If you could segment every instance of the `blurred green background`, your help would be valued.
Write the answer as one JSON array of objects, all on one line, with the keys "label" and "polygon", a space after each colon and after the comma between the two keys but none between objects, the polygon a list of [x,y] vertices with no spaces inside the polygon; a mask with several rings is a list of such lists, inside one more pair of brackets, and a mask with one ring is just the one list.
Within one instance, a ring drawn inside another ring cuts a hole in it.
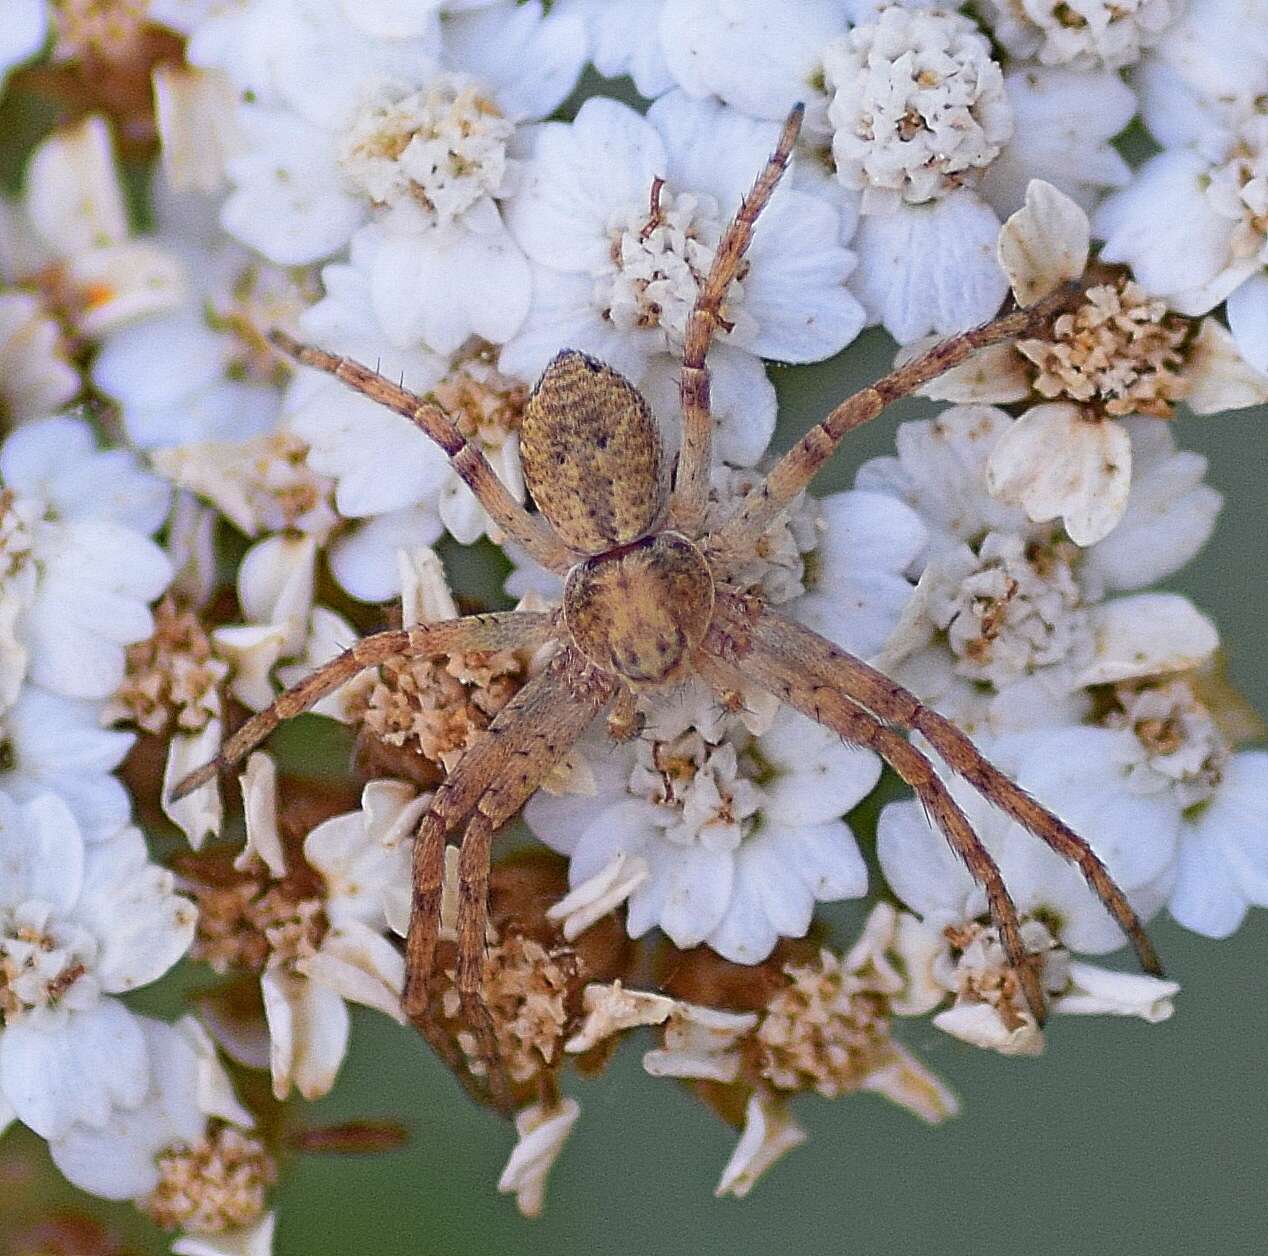
[{"label": "blurred green background", "polygon": [[[1152,932],[1181,991],[1175,1017],[1163,1025],[1059,1017],[1051,1027],[1047,1053],[1039,1059],[1003,1059],[960,1044],[923,1023],[900,1023],[899,1034],[962,1097],[962,1116],[934,1130],[871,1095],[829,1103],[810,1095],[797,1105],[812,1140],[779,1163],[744,1201],[713,1199],[713,1190],[735,1135],[676,1085],[644,1076],[634,1042],[600,1080],[569,1086],[582,1102],[582,1119],[553,1174],[545,1214],[531,1223],[493,1189],[513,1140],[510,1129],[471,1104],[415,1037],[373,1013],[357,1012],[351,1053],[333,1095],[301,1114],[306,1124],[386,1116],[404,1122],[412,1135],[404,1150],[371,1158],[303,1158],[290,1164],[278,1193],[277,1256],[457,1256],[539,1252],[550,1256],[811,1253],[1111,1253],[1134,1256],[1204,1253],[1257,1256],[1268,1249],[1268,915],[1258,911],[1232,940],[1212,944],[1159,919]],[[1204,452],[1227,505],[1210,546],[1171,586],[1192,595],[1221,625],[1231,678],[1262,713],[1268,713],[1268,489],[1268,412],[1175,421],[1180,444]],[[139,1252],[164,1252],[167,1245],[128,1208],[89,1202],[62,1184],[37,1141],[18,1129],[0,1141],[0,1240],[12,1236],[32,1213],[65,1203],[107,1222]],[[782,449],[846,392],[887,369],[893,345],[873,331],[832,362],[777,372],[783,415],[776,445]],[[933,409],[915,401],[856,434],[816,488],[846,487],[863,459],[893,450],[894,421]],[[42,126],[6,105],[0,117],[0,173],[12,188],[19,155]],[[494,574],[487,552],[446,553],[459,590],[488,596]],[[846,940],[862,918],[858,908],[831,912]],[[178,1010],[148,994],[138,1005],[170,1016]],[[289,743],[301,751],[318,726],[310,721]]]}]

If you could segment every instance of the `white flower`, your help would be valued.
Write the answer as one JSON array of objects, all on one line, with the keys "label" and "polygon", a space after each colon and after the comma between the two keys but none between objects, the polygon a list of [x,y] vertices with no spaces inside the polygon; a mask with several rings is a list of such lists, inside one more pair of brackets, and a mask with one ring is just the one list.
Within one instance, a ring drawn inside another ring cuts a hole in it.
[{"label": "white flower", "polygon": [[160,241],[183,260],[191,282],[179,307],[106,334],[91,368],[93,384],[118,402],[129,440],[143,450],[202,441],[243,440],[272,430],[280,413],[281,387],[289,375],[286,365],[264,338],[273,327],[296,332],[299,312],[315,297],[315,275],[285,270],[253,256],[199,220],[209,205],[194,196],[179,197],[159,188]]},{"label": "white flower", "polygon": [[140,1211],[165,1228],[181,1228],[172,1252],[270,1256],[273,1216],[264,1211],[267,1191],[276,1178],[276,1164],[261,1142],[249,1132],[253,1118],[238,1102],[208,1034],[190,1016],[171,1026],[146,1018],[139,1018],[149,1057],[149,1089],[139,1107],[115,1111],[102,1129],[77,1125],[50,1144],[52,1159],[72,1183],[99,1198],[132,1200]]},{"label": "white flower", "polygon": [[0,445],[0,703],[7,705],[15,699],[23,676],[57,693],[80,698],[103,698],[117,688],[124,670],[124,646],[147,638],[153,626],[147,603],[158,597],[172,576],[167,556],[147,537],[164,521],[169,493],[159,480],[139,470],[132,455],[123,450],[97,450],[91,429],[83,421],[52,417],[25,424]]},{"label": "white flower", "polygon": [[194,1145],[204,1136],[209,1118],[221,1119],[248,1129],[252,1123],[250,1114],[237,1103],[230,1082],[202,1028],[190,1016],[173,1026],[145,1017],[138,1017],[149,1062],[149,1088],[141,1104],[113,1112],[108,1123],[98,1128],[78,1124],[51,1142],[50,1149],[55,1164],[73,1184],[93,1195],[108,1199],[139,1199],[151,1193],[159,1184],[159,1155],[172,1148]]},{"label": "white flower", "polygon": [[[309,443],[308,464],[336,481],[336,506],[345,519],[367,519],[395,514],[401,531],[415,527],[419,546],[437,539],[436,516],[457,540],[470,544],[491,528],[495,539],[501,538],[480,505],[435,444],[409,422],[371,402],[351,397],[344,387],[324,374],[302,370],[288,394],[286,408],[288,427]],[[433,396],[474,444],[482,450],[515,499],[524,500],[517,434],[528,392],[527,383],[500,373],[495,364],[496,351],[484,341],[471,340],[444,358],[422,350],[391,350],[370,308],[365,249],[354,242],[351,264],[330,265],[322,272],[328,294],[304,315],[304,329],[325,347],[356,357],[372,354],[380,370],[421,394]],[[336,545],[336,572],[342,568]]]},{"label": "white flower", "polygon": [[580,1114],[580,1107],[574,1099],[566,1097],[553,1104],[539,1103],[524,1109],[516,1116],[517,1143],[498,1181],[498,1192],[515,1194],[517,1207],[524,1216],[533,1217],[539,1215],[543,1206],[547,1177]]},{"label": "white flower", "polygon": [[[359,14],[323,0],[258,0],[217,47],[211,22],[191,43],[191,60],[221,67],[254,97],[238,111],[246,149],[226,162],[232,188],[222,218],[229,232],[280,263],[312,262],[335,252],[365,223],[363,250],[375,254],[370,278],[376,310],[392,342],[403,345],[425,341],[442,353],[454,350],[473,333],[504,341],[521,323],[529,301],[529,274],[524,258],[506,234],[497,205],[513,186],[516,167],[507,150],[520,120],[548,115],[571,90],[585,57],[585,34],[579,14],[543,12],[541,4],[500,3],[449,19],[441,47],[436,17],[407,32],[395,19],[408,11],[400,5],[389,23],[371,22],[371,37],[356,29]],[[296,20],[306,36],[295,48],[278,38]],[[314,58],[326,72],[319,83],[300,77]]]},{"label": "white flower", "polygon": [[[1070,538],[1084,547],[1105,537],[1123,517],[1132,477],[1132,447],[1128,431],[1116,421],[1135,413],[1170,418],[1174,402],[1184,400],[1200,414],[1268,401],[1268,376],[1260,376],[1239,356],[1227,332],[1213,319],[1204,320],[1194,336],[1193,322],[1148,295],[1126,275],[1110,275],[1087,289],[1084,302],[1055,319],[1049,333],[984,350],[921,390],[938,400],[999,403],[1037,400],[995,444],[986,468],[990,491],[1002,500],[1023,506],[1033,522],[1061,519]],[[1086,214],[1072,199],[1037,179],[1028,186],[1025,206],[1010,217],[999,234],[999,257],[1019,304],[1030,306],[1066,281],[1083,279],[1089,255],[1090,229]]]},{"label": "white flower", "polygon": [[597,71],[606,78],[631,77],[640,96],[653,99],[671,88],[675,82],[668,66],[660,35],[661,15],[666,11],[666,0],[576,0],[575,6],[580,10],[586,23],[590,40],[590,59]]},{"label": "white flower", "polygon": [[101,728],[101,704],[57,695],[34,685],[23,685],[14,704],[0,715],[0,789],[20,803],[46,791],[57,793],[70,807],[86,843],[110,838],[129,822],[131,805],[124,785],[111,773],[122,761],[134,741],[132,735]]},{"label": "white flower", "polygon": [[989,0],[984,16],[985,23],[1012,58],[1035,58],[1043,65],[1067,65],[1080,70],[1100,66],[1114,70],[1137,62],[1143,49],[1153,45],[1176,15],[1174,0],[1132,0],[1110,3],[1105,0],[1020,0]]},{"label": "white flower", "polygon": [[[913,959],[954,1002],[932,1019],[935,1025],[958,1038],[1006,1054],[1038,1054],[1045,1043],[993,926],[985,924],[986,896],[915,802],[888,804],[879,820],[877,854],[891,889],[920,917],[923,928],[899,932],[899,952]],[[1074,867],[1004,817],[958,781],[950,786],[981,839],[998,863],[1022,919],[1022,938],[1030,954],[1042,957],[1042,981],[1055,1012],[1136,1015],[1154,1023],[1169,1016],[1176,983],[1116,973],[1071,960],[1069,952],[1104,953],[1121,947],[1124,937]],[[1130,816],[1121,806],[1085,832],[1142,917],[1148,919],[1165,901],[1175,853],[1175,827],[1164,826],[1161,832],[1148,828],[1149,812]],[[1018,779],[1075,826],[1102,800],[1102,793],[1081,794],[1073,807],[1044,777],[1053,756],[1061,755],[1055,769],[1072,773],[1089,764],[1052,745],[1026,755]],[[936,995],[907,1010],[916,1014],[938,1004]],[[1103,791],[1104,780],[1088,780],[1089,789]]]},{"label": "white flower", "polygon": [[1078,720],[1082,687],[1193,667],[1212,652],[1217,641],[1213,626],[1185,599],[1174,594],[1133,592],[1174,572],[1193,556],[1209,536],[1222,499],[1201,481],[1207,464],[1199,455],[1176,452],[1169,431],[1160,423],[1138,418],[1124,423],[1132,442],[1135,476],[1123,520],[1108,537],[1084,550],[1073,545],[1052,525],[1032,524],[1021,509],[1001,503],[987,492],[986,466],[994,446],[1014,422],[1004,412],[984,405],[948,409],[935,421],[903,424],[898,431],[898,457],[875,459],[861,467],[856,483],[865,490],[891,493],[915,508],[929,529],[930,545],[915,565],[921,581],[880,661],[972,732]]},{"label": "white flower", "polygon": [[633,937],[658,924],[680,948],[705,942],[727,958],[746,964],[768,956],[779,936],[802,936],[809,926],[815,902],[859,896],[866,889],[866,872],[848,827],[840,818],[873,788],[880,768],[872,754],[842,745],[836,737],[795,713],[782,710],[764,736],[754,738],[738,719],[728,719],[698,690],[691,688],[654,706],[642,735],[624,747],[598,747],[590,757],[597,784],[593,797],[537,795],[529,804],[525,818],[541,840],[571,857],[570,881],[575,887],[603,870],[618,853],[647,863],[649,875],[631,887],[627,927]]},{"label": "white flower", "polygon": [[[376,781],[365,786],[362,809],[320,823],[304,838],[304,858],[322,880],[318,897],[274,906],[279,919],[267,932],[271,952],[260,981],[271,1042],[270,1058],[274,1093],[284,1099],[293,1086],[307,1099],[329,1092],[347,1048],[350,1020],[345,1000],[366,1004],[399,1020],[405,960],[387,938],[386,898],[399,885],[409,884],[409,843],[383,840],[415,822],[428,801],[398,782]],[[251,855],[259,856],[276,883],[286,877],[285,855],[277,835],[276,771],[265,754],[253,755],[242,778],[249,844],[238,865],[249,870]]]},{"label": "white flower", "polygon": [[[676,421],[678,367],[686,321],[725,224],[774,147],[778,127],[751,121],[717,103],[695,102],[674,91],[655,102],[644,119],[617,102],[597,98],[586,101],[572,124],[551,123],[537,129],[520,190],[507,205],[508,226],[533,263],[533,303],[523,330],[503,349],[501,368],[532,379],[563,346],[589,352],[620,371],[643,392],[662,419]],[[731,329],[721,331],[710,356],[715,416],[721,428],[720,456],[731,461],[753,461],[773,427],[775,397],[759,358],[804,362],[831,356],[856,336],[863,314],[842,284],[853,268],[853,256],[838,243],[839,215],[817,198],[784,184],[777,189],[754,234],[745,270],[727,294],[723,313]]]},{"label": "white flower", "polygon": [[45,314],[39,300],[32,293],[0,290],[0,413],[9,424],[52,412],[71,400],[80,390],[79,374],[67,359],[62,337],[56,322]]},{"label": "white flower", "polygon": [[186,277],[178,260],[158,242],[131,236],[108,127],[103,118],[91,115],[75,125],[53,133],[32,151],[27,165],[21,218],[14,217],[0,253],[0,271],[8,281],[25,280],[55,286],[65,315],[79,334],[92,337],[177,304],[183,296]]},{"label": "white flower", "polygon": [[[803,145],[815,155],[798,180],[840,207],[845,239],[862,209],[854,244],[860,264],[850,283],[869,315],[905,344],[931,332],[946,335],[990,318],[1007,290],[993,251],[999,216],[1017,208],[1030,177],[1043,177],[1089,204],[1104,187],[1125,185],[1131,172],[1107,142],[1135,113],[1135,98],[1114,73],[1028,68],[1005,75],[991,57],[989,43],[968,19],[947,10],[913,5],[855,6],[855,27],[846,31],[845,5],[823,1],[798,7],[797,21],[770,5],[667,0],[662,37],[671,67],[689,93],[718,95],[729,104],[762,118],[778,118],[798,99],[808,103]],[[837,177],[822,177],[820,158]]]},{"label": "white flower", "polygon": [[1229,324],[1240,351],[1257,370],[1268,374],[1268,279],[1262,271],[1268,260],[1268,121],[1258,103],[1268,86],[1268,50],[1247,33],[1261,30],[1268,13],[1261,2],[1248,5],[1244,17],[1238,8],[1200,0],[1168,31],[1145,69],[1145,120],[1165,149],[1144,163],[1128,186],[1108,199],[1093,221],[1098,234],[1105,238],[1104,258],[1130,265],[1140,283],[1186,314],[1202,314],[1226,300]]},{"label": "white flower", "polygon": [[77,1123],[101,1127],[116,1108],[134,1108],[143,1101],[149,1081],[144,1036],[137,1019],[113,995],[136,989],[161,977],[185,952],[194,934],[195,914],[192,904],[173,892],[173,875],[149,862],[141,832],[131,828],[87,848],[68,806],[53,794],[42,794],[21,805],[0,794],[0,1006],[5,1021],[0,1036],[0,1088],[20,1119],[43,1137],[58,1138]]},{"label": "white flower", "polygon": [[824,64],[828,88],[835,89],[828,116],[833,129],[832,152],[839,181],[862,194],[863,214],[893,211],[899,201],[917,205],[938,199],[962,186],[991,163],[1012,136],[1013,125],[1000,67],[991,59],[989,44],[969,19],[941,12],[912,12],[894,5],[881,11],[875,22],[858,26],[828,48]]}]

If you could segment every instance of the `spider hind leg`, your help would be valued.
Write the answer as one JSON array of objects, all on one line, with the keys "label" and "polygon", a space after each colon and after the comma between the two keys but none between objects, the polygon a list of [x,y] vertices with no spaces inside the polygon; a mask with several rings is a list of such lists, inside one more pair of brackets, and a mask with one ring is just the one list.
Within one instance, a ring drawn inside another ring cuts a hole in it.
[{"label": "spider hind leg", "polygon": [[420,823],[414,853],[412,908],[406,947],[406,976],[402,1008],[417,1029],[455,1069],[470,1069],[440,1042],[444,1035],[431,1019],[431,991],[439,932],[447,834],[463,825],[458,868],[457,950],[454,977],[460,1016],[475,1041],[475,1063],[487,1078],[492,1104],[505,1115],[512,1111],[510,1086],[498,1054],[496,1024],[482,996],[488,914],[489,873],[493,835],[514,816],[612,696],[613,683],[590,667],[574,650],[565,649],[500,712],[442,783]]}]

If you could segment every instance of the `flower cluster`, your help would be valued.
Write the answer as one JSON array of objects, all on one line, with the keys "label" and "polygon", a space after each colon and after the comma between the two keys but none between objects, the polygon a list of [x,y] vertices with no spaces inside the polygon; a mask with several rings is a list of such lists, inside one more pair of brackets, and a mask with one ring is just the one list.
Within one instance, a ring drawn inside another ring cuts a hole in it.
[{"label": "flower cluster", "polygon": [[[779,399],[770,365],[825,362],[876,326],[898,343],[898,367],[1002,312],[1054,311],[923,384],[927,416],[897,426],[895,454],[865,462],[846,491],[799,494],[749,550],[709,556],[728,588],[830,638],[955,723],[1010,777],[1084,837],[1138,914],[1223,939],[1268,898],[1268,762],[1256,716],[1222,676],[1218,627],[1189,598],[1158,588],[1199,555],[1223,502],[1168,421],[1268,404],[1268,10],[1262,0],[988,0],[963,10],[921,0],[382,0],[235,0],[14,0],[0,32],[0,89],[21,103],[36,72],[65,77],[67,112],[20,159],[22,190],[0,202],[0,1131],[21,1121],[86,1193],[133,1203],[185,1253],[268,1256],[275,1222],[271,1191],[296,1144],[235,1079],[266,1071],[275,1103],[330,1092],[349,1047],[353,1003],[420,1030],[474,1097],[514,1113],[517,1138],[499,1185],[531,1216],[580,1109],[567,1073],[596,1074],[627,1035],[652,1033],[645,1072],[685,1083],[740,1135],[717,1192],[738,1196],[805,1137],[790,1100],[877,1092],[933,1123],[959,1111],[953,1092],[902,1044],[908,1017],[1003,1055],[1041,1053],[1046,1032],[1022,967],[1052,1012],[1168,1018],[1179,986],[1090,963],[1126,940],[1078,872],[948,772],[945,784],[1008,883],[1028,958],[1019,967],[975,882],[917,800],[870,802],[886,766],[731,671],[648,693],[586,730],[523,810],[536,846],[493,865],[480,1014],[474,1015],[457,948],[462,893],[456,847],[447,849],[427,1014],[411,1026],[403,1008],[414,840],[435,791],[551,658],[532,648],[391,654],[309,706],[342,737],[320,776],[259,751],[225,793],[214,779],[176,800],[172,789],[248,718],[376,630],[433,624],[501,604],[553,615],[563,595],[419,428],[320,372],[287,365],[269,341],[277,330],[365,364],[442,409],[516,502],[529,504],[518,444],[535,379],[563,347],[607,362],[639,389],[676,457],[690,315],[735,214],[797,101],[806,109],[796,148],[713,319],[708,526],[721,527],[769,470]],[[163,979],[183,958],[215,984],[173,1025],[134,1012],[120,996]],[[815,913],[840,899],[869,904],[862,932],[842,945]],[[1133,168],[1116,140],[1138,116],[1157,150]],[[442,560],[461,545],[483,585],[451,590]],[[377,1146],[367,1128],[327,1133],[330,1144]],[[125,187],[117,147],[150,176]]]}]

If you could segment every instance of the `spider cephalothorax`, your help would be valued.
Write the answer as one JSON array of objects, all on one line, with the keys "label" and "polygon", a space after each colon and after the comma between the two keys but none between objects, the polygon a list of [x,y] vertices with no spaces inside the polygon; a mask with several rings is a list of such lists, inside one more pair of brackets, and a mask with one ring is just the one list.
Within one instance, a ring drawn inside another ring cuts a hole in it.
[{"label": "spider cephalothorax", "polygon": [[[411,420],[438,444],[499,527],[566,583],[559,612],[500,612],[382,632],[364,639],[287,691],[230,737],[217,760],[180,783],[184,794],[243,757],[283,719],[299,714],[362,670],[403,652],[429,656],[465,651],[557,647],[549,664],[506,705],[438,788],[416,836],[404,1009],[425,1034],[448,836],[460,833],[456,982],[462,1013],[493,1066],[497,1040],[481,996],[491,846],[496,831],[516,814],[595,717],[607,707],[611,734],[625,737],[638,726],[637,694],[699,677],[725,695],[753,683],[850,741],[879,753],[913,790],[986,893],[993,921],[1036,1018],[1044,1018],[1038,966],[1023,942],[1017,913],[998,868],[929,759],[902,734],[918,731],[950,767],[1018,823],[1076,865],[1130,939],[1147,970],[1159,971],[1156,957],[1131,906],[1088,844],[987,761],[961,731],[892,680],[804,627],[771,611],[751,590],[734,587],[723,576],[753,553],[770,524],[795,500],[848,432],[983,347],[1043,331],[1082,294],[1068,289],[943,342],[843,402],[794,445],[718,527],[705,527],[713,432],[706,353],[760,213],[788,163],[800,124],[800,108],[789,118],[775,152],[728,227],[687,323],[681,377],[682,443],[672,478],[667,474],[655,419],[638,391],[608,365],[566,349],[552,361],[528,401],[521,431],[523,470],[540,516],[521,507],[443,409],[358,364],[275,334],[274,342],[302,363],[326,371]],[[489,1067],[493,1100],[506,1108],[506,1090]]]}]

